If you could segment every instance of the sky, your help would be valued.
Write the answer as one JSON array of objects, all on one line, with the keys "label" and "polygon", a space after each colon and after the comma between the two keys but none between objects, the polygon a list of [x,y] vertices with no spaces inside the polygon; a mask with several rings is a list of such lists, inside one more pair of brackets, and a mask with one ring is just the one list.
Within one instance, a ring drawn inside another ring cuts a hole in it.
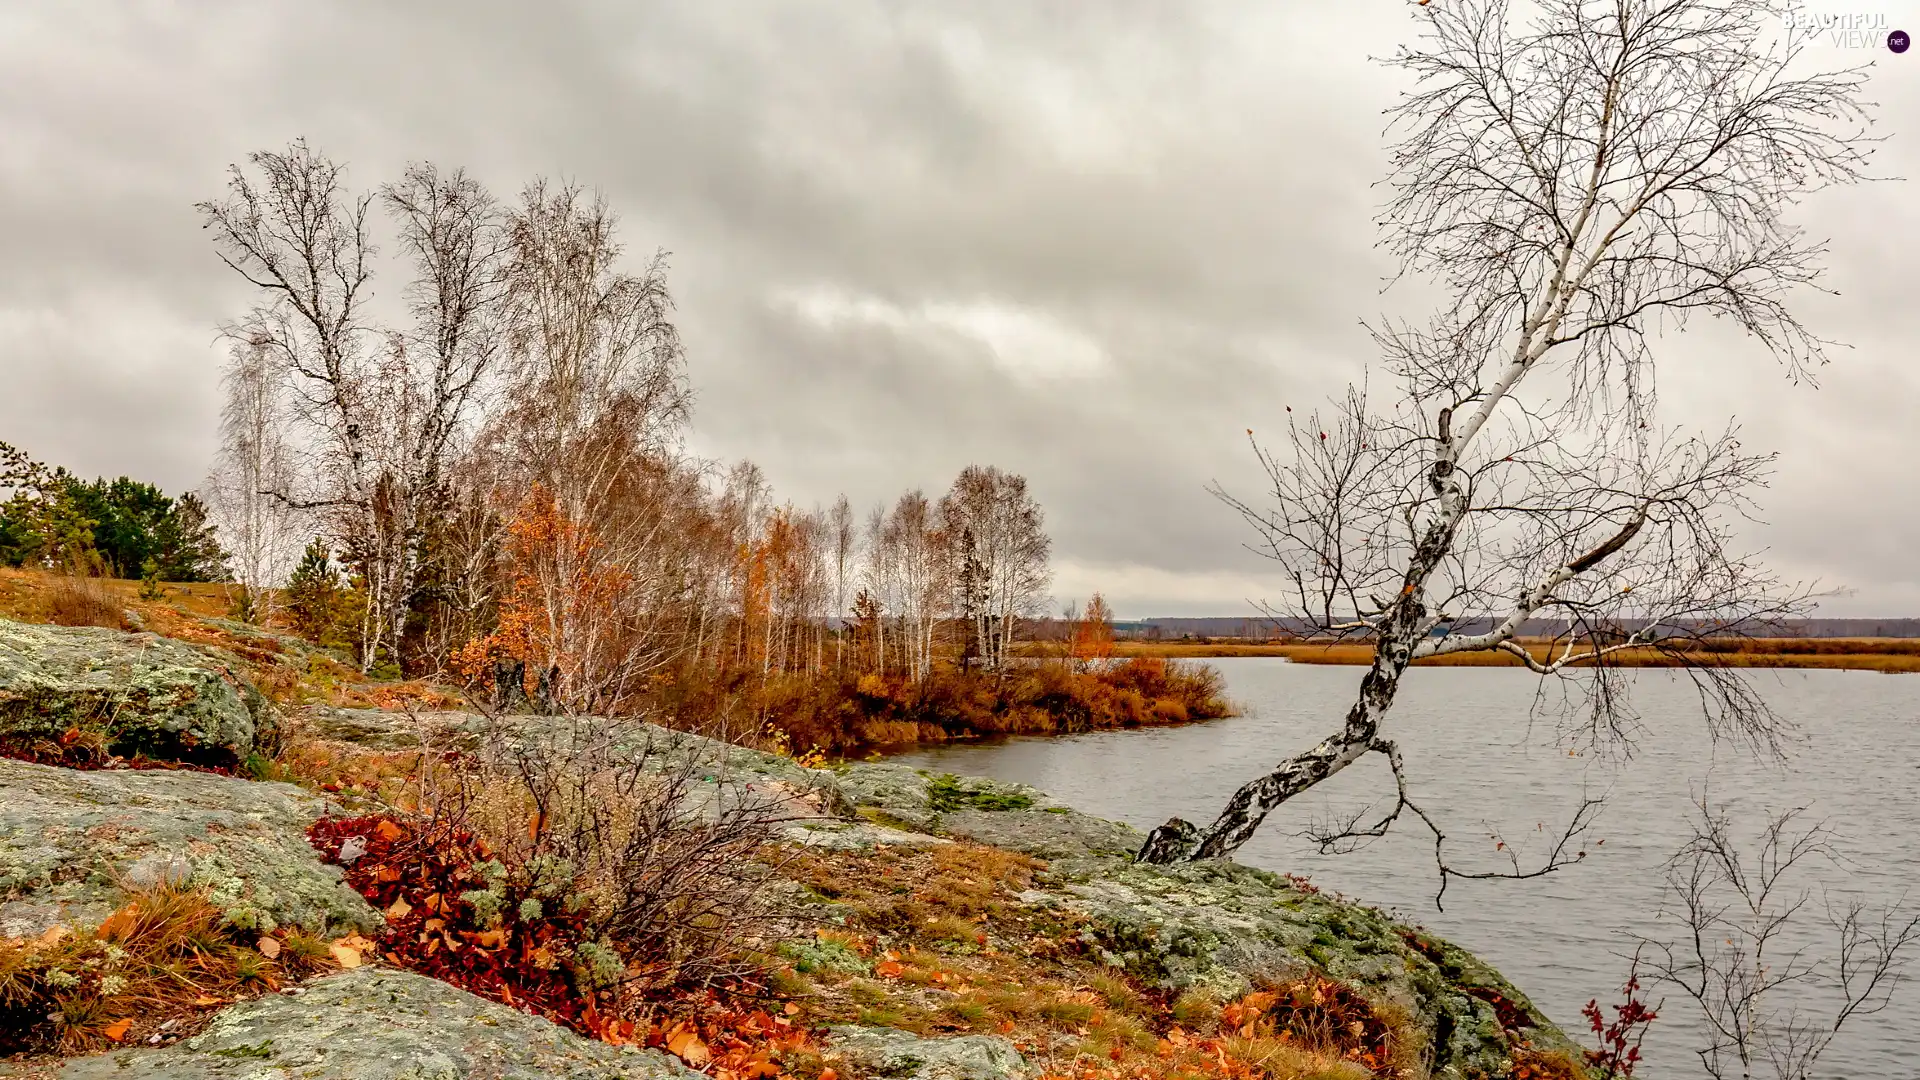
[{"label": "sky", "polygon": [[[1030,0],[602,2],[71,3],[11,0],[0,17],[0,438],[85,475],[132,475],[177,491],[199,486],[215,449],[223,323],[246,309],[249,291],[215,256],[192,205],[220,194],[228,164],[303,136],[371,188],[417,159],[466,168],[505,196],[539,175],[598,187],[619,213],[632,260],[666,249],[696,403],[691,447],[704,457],[758,461],[780,497],[810,507],[845,493],[862,508],[916,487],[938,493],[968,463],[993,464],[1026,476],[1045,509],[1062,602],[1103,591],[1120,617],[1245,614],[1277,587],[1246,526],[1206,488],[1258,498],[1262,485],[1246,431],[1277,431],[1284,405],[1313,406],[1367,372],[1374,358],[1361,319],[1430,307],[1417,282],[1382,291],[1393,268],[1371,224],[1385,167],[1381,113],[1401,87],[1373,58],[1414,36],[1407,0],[1034,3]],[[1662,419],[1711,429],[1737,417],[1749,444],[1779,451],[1778,471],[1743,539],[1784,574],[1834,591],[1821,615],[1920,615],[1920,384],[1909,320],[1920,275],[1920,190],[1890,179],[1809,199],[1798,219],[1830,242],[1830,296],[1809,293],[1797,307],[1818,333],[1846,343],[1812,385],[1790,383],[1764,353],[1710,325],[1658,341]],[[1882,177],[1920,176],[1920,56],[1821,44],[1821,60],[1874,64]],[[1920,0],[1823,8],[1907,18],[1920,33]]]}]

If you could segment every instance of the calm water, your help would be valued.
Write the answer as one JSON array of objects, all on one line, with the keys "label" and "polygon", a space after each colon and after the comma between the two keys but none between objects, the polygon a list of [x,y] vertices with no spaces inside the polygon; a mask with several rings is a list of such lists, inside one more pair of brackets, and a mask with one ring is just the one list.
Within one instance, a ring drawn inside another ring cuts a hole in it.
[{"label": "calm water", "polygon": [[[1497,966],[1568,1030],[1585,1029],[1578,1010],[1590,997],[1611,1001],[1626,972],[1631,932],[1653,933],[1663,893],[1661,865],[1687,839],[1691,790],[1710,780],[1713,799],[1741,816],[1802,806],[1837,829],[1848,866],[1820,868],[1820,883],[1833,898],[1856,896],[1878,905],[1920,899],[1920,677],[1829,671],[1759,673],[1756,682],[1781,715],[1797,723],[1805,737],[1782,764],[1714,744],[1706,737],[1691,684],[1667,672],[1636,672],[1632,693],[1643,727],[1630,758],[1570,757],[1553,715],[1535,715],[1536,679],[1510,669],[1416,669],[1404,685],[1385,732],[1400,743],[1414,794],[1449,833],[1454,865],[1496,867],[1490,832],[1498,831],[1529,853],[1579,805],[1583,788],[1609,796],[1585,863],[1530,881],[1454,882],[1437,912],[1430,834],[1408,827],[1354,855],[1322,856],[1297,835],[1309,822],[1389,796],[1393,785],[1383,760],[1367,759],[1274,815],[1238,858],[1251,864],[1310,875],[1319,885],[1389,909],[1447,936]],[[1148,828],[1175,814],[1205,824],[1237,784],[1330,731],[1352,698],[1360,669],[1252,659],[1214,660],[1246,715],[1203,725],[949,747],[903,756],[911,764],[1032,784],[1088,811]],[[1818,1076],[1847,1080],[1920,1078],[1920,978],[1914,978],[1879,1015],[1855,1018],[1822,1060]],[[1666,990],[1666,1005],[1648,1037],[1645,1077],[1686,1077],[1703,1073],[1691,1052],[1698,1028],[1685,1001]]]}]

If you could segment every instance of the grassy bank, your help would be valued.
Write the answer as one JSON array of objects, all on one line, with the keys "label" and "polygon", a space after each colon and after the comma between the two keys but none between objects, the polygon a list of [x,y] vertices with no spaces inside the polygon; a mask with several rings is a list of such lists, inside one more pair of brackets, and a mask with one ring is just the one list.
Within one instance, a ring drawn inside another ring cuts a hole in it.
[{"label": "grassy bank", "polygon": [[[1776,638],[1702,642],[1683,656],[1686,661],[1735,667],[1863,670],[1895,673],[1920,672],[1920,639],[1832,639]],[[1372,662],[1372,647],[1359,644],[1328,644],[1195,641],[1150,642],[1124,641],[1114,643],[1115,656],[1132,658],[1191,659],[1247,657],[1282,657],[1298,663],[1361,665]],[[1417,665],[1521,667],[1520,659],[1502,651],[1445,656],[1416,661]],[[1643,649],[1617,653],[1610,659],[1621,667],[1678,667],[1684,659],[1659,650]],[[1542,662],[1551,658],[1553,647],[1542,641],[1522,641],[1529,653]]]}]

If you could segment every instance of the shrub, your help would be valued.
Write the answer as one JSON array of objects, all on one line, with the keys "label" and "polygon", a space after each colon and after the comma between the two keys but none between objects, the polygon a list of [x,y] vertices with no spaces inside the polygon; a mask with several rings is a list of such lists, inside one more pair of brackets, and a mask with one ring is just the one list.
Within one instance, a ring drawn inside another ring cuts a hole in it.
[{"label": "shrub", "polygon": [[473,754],[429,755],[418,781],[415,816],[322,820],[311,833],[317,847],[335,860],[353,837],[367,850],[349,865],[348,880],[389,917],[381,947],[394,962],[602,1037],[606,1024],[641,1018],[661,995],[722,987],[759,973],[752,958],[782,921],[772,867],[761,858],[783,813],[776,804],[706,782],[717,766],[679,744],[669,747],[636,730],[602,722],[551,720],[540,735],[494,734]]}]

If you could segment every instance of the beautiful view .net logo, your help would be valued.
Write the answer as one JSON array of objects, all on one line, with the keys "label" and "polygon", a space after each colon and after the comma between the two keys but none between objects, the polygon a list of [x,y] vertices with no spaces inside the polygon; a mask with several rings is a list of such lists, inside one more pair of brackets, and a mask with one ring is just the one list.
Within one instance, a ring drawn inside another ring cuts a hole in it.
[{"label": "beautiful view .net logo", "polygon": [[1797,10],[1784,13],[1783,21],[1787,30],[1812,35],[1833,47],[1859,49],[1886,48],[1895,53],[1905,53],[1910,46],[1912,40],[1906,31],[1892,27],[1885,13],[1846,12],[1842,13],[1823,13]]}]

